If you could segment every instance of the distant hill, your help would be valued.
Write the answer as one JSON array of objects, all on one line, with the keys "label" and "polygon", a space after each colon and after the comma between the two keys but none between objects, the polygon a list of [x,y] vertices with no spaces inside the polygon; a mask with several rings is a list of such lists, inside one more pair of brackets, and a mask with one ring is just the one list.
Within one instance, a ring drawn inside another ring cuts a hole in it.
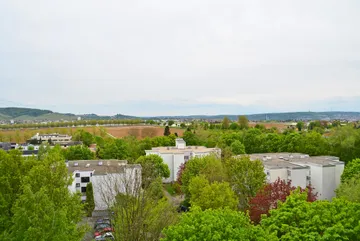
[{"label": "distant hill", "polygon": [[114,116],[100,116],[95,114],[91,114],[77,115],[69,113],[59,113],[48,110],[35,109],[31,108],[7,107],[5,108],[0,108],[0,120],[7,121],[11,120],[20,121],[44,121],[67,120],[75,120],[79,117],[84,120],[97,119],[97,120],[116,119],[133,119],[137,118],[137,117],[118,114]]},{"label": "distant hill", "polygon": [[[101,116],[94,114],[77,115],[69,113],[59,113],[48,110],[35,109],[29,108],[8,107],[6,108],[0,108],[0,120],[5,121],[13,120],[20,121],[43,121],[66,120],[75,120],[79,117],[84,120],[88,120],[125,119],[135,119],[140,117],[131,116],[119,114],[112,116]],[[336,119],[347,120],[360,120],[360,112],[341,112],[338,111],[334,112],[299,112],[277,113],[269,113],[246,115],[250,121],[286,121],[309,120],[332,120]],[[143,117],[140,118],[144,119],[193,119],[216,120],[221,120],[226,116],[232,120],[237,120],[238,115],[193,115],[189,116],[165,116]]]},{"label": "distant hill", "polygon": [[[311,121],[312,120],[360,120],[360,112],[342,112],[339,111],[335,112],[299,112],[277,113],[267,113],[246,115],[249,120],[252,121],[288,121],[307,120]],[[215,120],[222,120],[225,116],[232,120],[237,120],[239,115],[193,115],[189,116],[163,116],[151,117],[157,119],[194,119]]]}]

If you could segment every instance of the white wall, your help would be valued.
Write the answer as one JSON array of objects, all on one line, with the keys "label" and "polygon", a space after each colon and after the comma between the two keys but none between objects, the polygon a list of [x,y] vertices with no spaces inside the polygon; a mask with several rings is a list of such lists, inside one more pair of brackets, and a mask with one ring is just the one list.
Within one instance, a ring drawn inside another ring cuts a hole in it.
[{"label": "white wall", "polygon": [[323,182],[322,193],[322,197],[321,199],[331,200],[335,195],[336,184],[335,179],[335,166],[326,166],[324,167],[323,168],[323,174],[322,179],[323,177],[322,184]]},{"label": "white wall", "polygon": [[323,200],[323,170],[322,166],[312,165],[308,164],[310,168],[311,176],[311,185],[315,190],[314,189],[315,194],[317,192],[318,194],[317,199],[322,200]]},{"label": "white wall", "polygon": [[287,181],[288,180],[287,175],[287,169],[282,168],[280,169],[269,169],[265,168],[265,172],[269,172],[270,176],[270,183],[271,183],[275,182],[279,177],[282,181],[283,180]]},{"label": "white wall", "polygon": [[[92,181],[92,179],[91,175],[95,172],[92,170],[88,170],[90,171],[74,171],[73,176],[73,180],[74,180],[72,184],[68,187],[71,192],[81,192],[81,187],[86,187],[88,183],[88,182],[81,182],[81,177],[89,177],[89,182],[93,182]],[[82,201],[84,201],[86,200],[86,196],[83,194],[81,197]],[[79,173],[80,175],[80,177],[76,177],[75,173]],[[76,183],[80,183],[80,187],[76,187]]]},{"label": "white wall", "polygon": [[342,162],[338,162],[340,163],[336,163],[335,168],[335,182],[336,188],[338,188],[341,182],[341,176],[344,170],[344,163]]},{"label": "white wall", "polygon": [[94,193],[95,211],[103,210],[107,210],[111,206],[114,201],[117,194],[121,193],[125,193],[131,195],[137,189],[141,189],[141,171],[140,167],[138,168],[126,168],[125,173],[115,173],[100,175],[94,175],[92,179],[93,189]]},{"label": "white wall", "polygon": [[174,154],[173,165],[174,163],[174,171],[173,171],[174,173],[172,181],[176,181],[177,179],[177,175],[181,165],[184,163],[185,163],[184,154],[185,153],[176,153],[178,154]]},{"label": "white wall", "polygon": [[304,169],[306,168],[302,169],[291,169],[291,181],[292,186],[298,187],[298,186],[302,188],[306,188],[307,184],[307,179],[308,169]]}]

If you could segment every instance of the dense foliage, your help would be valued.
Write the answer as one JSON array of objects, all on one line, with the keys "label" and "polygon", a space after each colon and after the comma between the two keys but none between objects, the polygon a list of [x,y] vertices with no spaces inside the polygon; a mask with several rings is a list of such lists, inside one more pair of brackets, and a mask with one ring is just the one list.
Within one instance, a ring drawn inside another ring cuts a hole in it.
[{"label": "dense foliage", "polygon": [[323,201],[307,202],[307,193],[301,193],[298,191],[289,196],[284,203],[280,203],[277,209],[272,209],[269,216],[262,219],[261,226],[266,230],[271,233],[275,232],[280,240],[359,240],[360,232],[360,204],[347,201],[343,199],[334,199],[331,201]]},{"label": "dense foliage", "polygon": [[226,240],[261,240],[265,241],[277,240],[276,237],[267,233],[262,229],[251,224],[248,216],[241,212],[234,211],[229,209],[217,209],[213,210],[209,209],[202,212],[200,208],[195,208],[190,212],[182,215],[179,223],[164,230],[165,238],[161,239],[164,241],[179,241],[186,240],[190,241],[205,240],[221,241]]},{"label": "dense foliage", "polygon": [[83,237],[84,231],[82,226],[77,225],[83,215],[83,208],[80,202],[80,196],[77,194],[71,194],[68,189],[68,185],[72,182],[72,178],[68,173],[60,148],[55,148],[41,156],[40,160],[33,158],[22,158],[19,152],[13,151],[6,153],[0,150],[0,206],[1,210],[0,215],[1,222],[0,231],[0,240],[79,240]]},{"label": "dense foliage", "polygon": [[[270,210],[277,208],[279,202],[284,202],[289,195],[298,187],[291,186],[291,181],[286,182],[278,178],[276,181],[265,185],[264,187],[257,192],[256,196],[249,200],[249,205],[250,217],[253,222],[259,223],[261,219],[261,215],[268,215]],[[317,195],[311,186],[308,186],[307,189],[301,189],[300,187],[300,192],[307,192],[307,201],[312,202],[316,200]]]}]

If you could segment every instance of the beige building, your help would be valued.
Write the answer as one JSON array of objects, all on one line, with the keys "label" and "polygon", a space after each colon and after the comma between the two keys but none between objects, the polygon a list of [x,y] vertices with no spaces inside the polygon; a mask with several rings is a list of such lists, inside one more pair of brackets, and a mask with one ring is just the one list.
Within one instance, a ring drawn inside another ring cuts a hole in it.
[{"label": "beige building", "polygon": [[186,146],[185,142],[182,138],[176,139],[176,147],[155,147],[150,150],[146,150],[146,155],[155,154],[161,156],[163,160],[168,166],[170,170],[170,177],[162,181],[167,182],[173,182],[177,180],[177,174],[182,164],[195,157],[201,157],[213,154],[220,156],[221,154],[221,149],[217,148],[207,148],[203,146]]}]

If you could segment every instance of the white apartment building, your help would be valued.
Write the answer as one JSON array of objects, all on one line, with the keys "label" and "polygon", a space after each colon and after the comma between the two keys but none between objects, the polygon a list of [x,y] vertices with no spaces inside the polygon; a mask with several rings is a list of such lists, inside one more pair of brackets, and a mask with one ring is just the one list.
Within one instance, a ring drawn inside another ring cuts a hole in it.
[{"label": "white apartment building", "polygon": [[261,160],[264,166],[264,170],[267,176],[267,181],[270,183],[275,181],[278,177],[283,180],[287,181],[291,180],[293,186],[299,186],[304,188],[310,184],[315,189],[314,191],[318,193],[318,199],[323,200],[331,200],[335,195],[335,191],[340,184],[340,180],[344,167],[344,162],[340,161],[339,158],[331,156],[316,156],[310,157],[309,155],[298,153],[266,153],[262,154],[250,154],[250,160]]},{"label": "white apartment building", "polygon": [[91,182],[93,186],[94,199],[95,205],[93,216],[101,215],[105,213],[114,200],[115,196],[120,193],[130,193],[135,188],[141,186],[141,165],[137,164],[127,164],[127,160],[77,160],[75,161],[68,161],[66,164],[69,172],[73,177],[73,183],[68,187],[71,192],[80,192],[82,201],[86,201],[86,188],[88,183]]},{"label": "white apartment building", "polygon": [[186,162],[190,159],[194,157],[201,157],[209,155],[214,154],[220,157],[221,153],[221,148],[207,148],[203,146],[186,146],[186,142],[181,138],[176,138],[176,147],[156,147],[151,150],[146,150],[146,155],[155,154],[161,156],[163,160],[168,166],[170,170],[170,177],[162,181],[165,183],[173,182],[177,180],[177,174],[179,170],[181,165]]}]

